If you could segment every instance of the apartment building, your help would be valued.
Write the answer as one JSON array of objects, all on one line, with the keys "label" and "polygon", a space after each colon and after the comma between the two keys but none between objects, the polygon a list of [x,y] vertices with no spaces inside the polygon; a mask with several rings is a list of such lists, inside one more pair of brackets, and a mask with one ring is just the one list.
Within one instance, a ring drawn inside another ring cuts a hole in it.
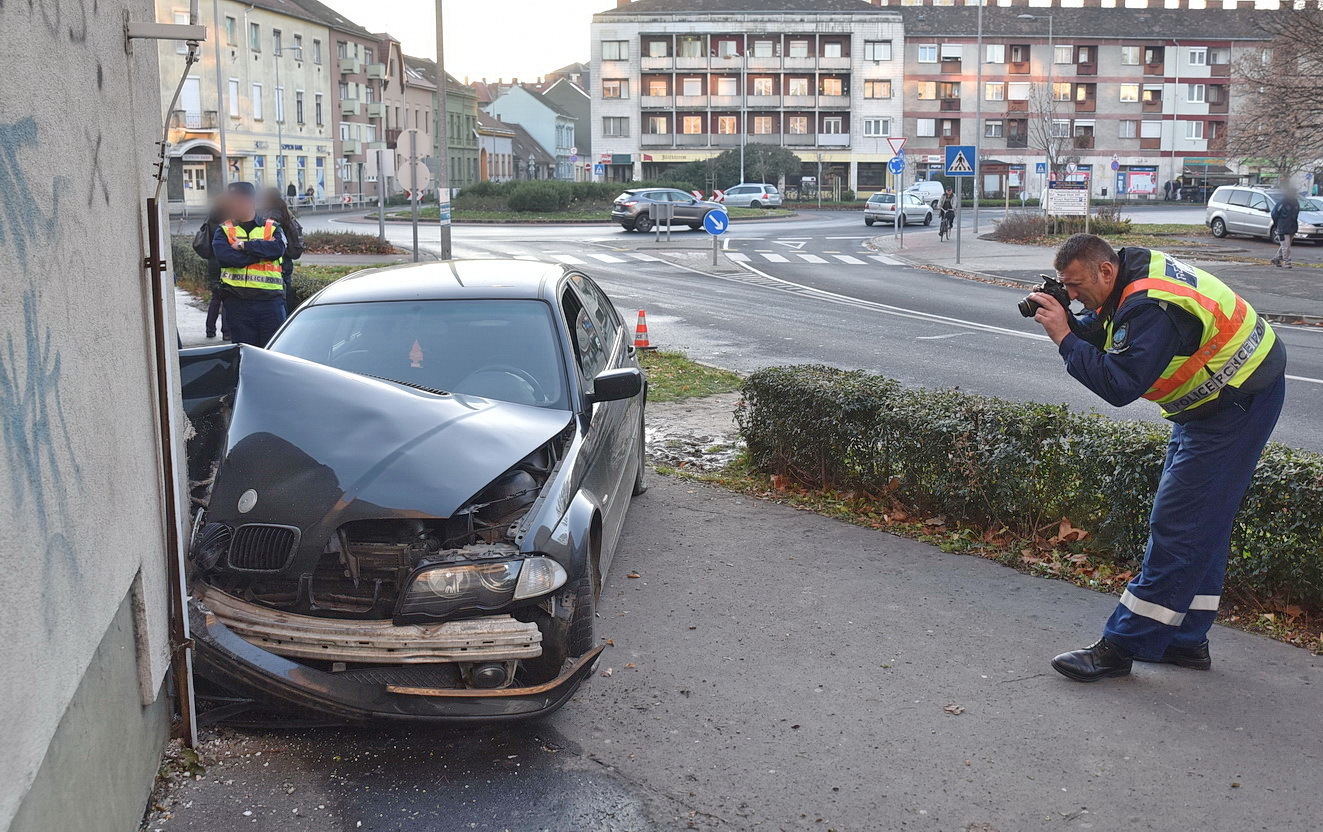
[{"label": "apartment building", "polygon": [[[309,187],[321,198],[337,193],[334,171],[337,157],[334,135],[336,116],[331,98],[331,80],[336,73],[330,30],[323,19],[292,0],[219,1],[220,27],[201,48],[200,61],[192,66],[173,111],[167,114],[169,133],[167,196],[170,202],[202,208],[227,181],[248,180],[261,187],[285,188],[292,183],[302,195]],[[184,65],[186,45],[164,41],[159,47],[160,87],[163,105],[168,107]],[[157,20],[187,23],[188,2],[155,0]],[[221,162],[222,127],[228,164]],[[203,22],[212,27],[210,13]]]},{"label": "apartment building", "polygon": [[533,85],[525,84],[509,87],[485,109],[488,113],[508,123],[519,124],[544,148],[555,156],[556,161],[553,178],[573,182],[588,169],[585,162],[577,157],[575,141],[577,120],[570,112],[534,89]]},{"label": "apartment building", "polygon": [[904,36],[900,11],[863,0],[620,0],[617,8],[594,15],[591,30],[592,147],[609,180],[654,179],[670,167],[711,157],[744,144],[761,143],[791,148],[805,164],[804,173],[822,171],[824,184],[834,181],[849,189],[872,192],[891,183],[885,164],[893,157],[886,138],[899,134],[903,111]]},{"label": "apartment building", "polygon": [[946,144],[978,145],[984,194],[995,195],[1027,189],[1034,196],[1045,185],[1048,156],[1057,175],[1091,180],[1094,196],[1152,197],[1172,178],[1213,185],[1236,178],[1224,153],[1228,120],[1234,111],[1235,84],[1230,67],[1244,55],[1261,53],[1265,45],[1256,34],[1255,18],[1271,12],[1240,8],[1187,8],[1187,0],[1172,8],[1100,7],[1100,0],[1084,0],[1085,6],[1030,6],[1016,0],[1011,5],[984,7],[982,49],[977,41],[977,6],[934,4],[891,5],[904,16],[907,72],[904,90],[906,148],[913,178],[939,174]]}]

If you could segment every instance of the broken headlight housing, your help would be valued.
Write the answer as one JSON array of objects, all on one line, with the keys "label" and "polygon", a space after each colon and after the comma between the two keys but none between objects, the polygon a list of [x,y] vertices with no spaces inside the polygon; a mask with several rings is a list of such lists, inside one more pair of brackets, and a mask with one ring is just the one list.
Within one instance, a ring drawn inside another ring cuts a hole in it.
[{"label": "broken headlight housing", "polygon": [[549,557],[533,556],[525,559],[435,564],[426,564],[416,572],[399,602],[395,616],[397,620],[448,619],[465,614],[492,613],[509,607],[517,602],[539,597],[560,588],[567,581],[567,574],[561,565]]}]

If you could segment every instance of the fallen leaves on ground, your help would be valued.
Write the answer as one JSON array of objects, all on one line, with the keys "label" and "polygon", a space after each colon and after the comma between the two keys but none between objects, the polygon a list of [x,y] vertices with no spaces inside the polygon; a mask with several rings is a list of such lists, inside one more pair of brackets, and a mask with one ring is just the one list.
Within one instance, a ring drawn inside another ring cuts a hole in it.
[{"label": "fallen leaves on ground", "polygon": [[949,704],[942,709],[947,713],[953,715],[959,715],[965,713],[965,707],[955,704]]}]

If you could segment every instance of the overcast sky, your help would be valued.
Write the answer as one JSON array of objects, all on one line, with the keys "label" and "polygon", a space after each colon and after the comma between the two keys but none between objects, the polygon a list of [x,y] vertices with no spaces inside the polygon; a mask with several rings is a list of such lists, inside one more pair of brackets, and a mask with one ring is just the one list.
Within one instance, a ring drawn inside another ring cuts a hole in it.
[{"label": "overcast sky", "polygon": [[[593,13],[615,7],[615,0],[444,0],[446,67],[458,79],[494,79],[517,77],[523,80],[535,80],[538,76],[575,61],[589,61],[589,27]],[[434,0],[322,0],[372,32],[385,31],[401,41],[407,54],[428,58],[435,58]]]}]

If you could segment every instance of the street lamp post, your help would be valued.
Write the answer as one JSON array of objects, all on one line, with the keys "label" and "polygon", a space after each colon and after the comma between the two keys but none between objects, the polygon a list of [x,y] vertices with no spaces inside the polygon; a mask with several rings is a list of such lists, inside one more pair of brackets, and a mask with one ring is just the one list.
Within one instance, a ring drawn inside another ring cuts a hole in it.
[{"label": "street lamp post", "polygon": [[741,100],[740,135],[740,184],[746,182],[745,171],[745,147],[747,131],[747,80],[748,38],[746,33],[743,39],[741,54],[742,65],[741,78]]},{"label": "street lamp post", "polygon": [[434,136],[436,143],[438,201],[441,259],[448,260],[452,258],[452,239],[449,212],[450,193],[448,131],[449,122],[447,112],[447,80],[444,57],[443,0],[435,0],[436,75],[436,90],[433,101],[435,120]]},{"label": "street lamp post", "polygon": [[983,66],[984,62],[983,45],[983,8],[985,0],[978,0],[977,15],[977,41],[975,58],[977,63],[976,94],[974,171],[973,203],[973,219],[974,233],[977,234],[979,229],[979,211],[982,187],[981,158],[981,145],[984,131],[981,110],[981,103],[984,97],[983,80]]},{"label": "street lamp post", "polygon": [[215,80],[218,100],[217,121],[219,134],[220,166],[222,189],[230,180],[227,146],[227,132],[228,108],[226,100],[221,61],[221,29],[220,0],[213,0],[213,37],[215,56]]},{"label": "street lamp post", "polygon": [[[1051,142],[1053,138],[1054,121],[1053,116],[1055,98],[1052,80],[1053,64],[1055,59],[1053,33],[1053,14],[1043,15],[1024,14],[1018,15],[1018,19],[1039,19],[1046,16],[1048,23],[1048,51],[1046,69],[1047,101],[1047,123],[1045,127],[1044,145],[1045,177],[1045,191],[1051,176]],[[1046,205],[1040,205],[1044,210]]]}]

